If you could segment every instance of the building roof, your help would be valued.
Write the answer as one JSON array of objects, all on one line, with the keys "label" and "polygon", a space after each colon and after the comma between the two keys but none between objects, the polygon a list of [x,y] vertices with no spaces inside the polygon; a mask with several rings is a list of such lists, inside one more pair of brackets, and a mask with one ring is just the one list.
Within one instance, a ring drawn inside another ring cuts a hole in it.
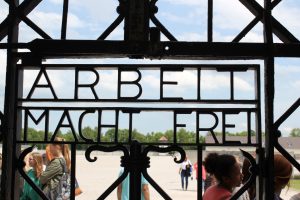
[{"label": "building roof", "polygon": [[[300,149],[300,137],[280,137],[279,140],[279,142],[284,149]],[[248,143],[248,139],[247,136],[226,136],[226,141],[239,141],[243,144],[247,144]],[[216,143],[213,137],[211,136],[206,136],[205,139],[206,143]],[[217,140],[221,143],[223,142],[222,140],[222,136],[216,136]],[[256,139],[255,136],[252,136],[251,139],[251,143],[256,143]],[[263,147],[264,145],[264,138],[263,140]]]},{"label": "building roof", "polygon": [[284,149],[300,149],[300,137],[280,137],[279,140],[279,142]]},{"label": "building roof", "polygon": [[[248,139],[247,136],[226,136],[226,141],[228,142],[235,141],[239,141],[243,144],[247,144],[248,143]],[[216,143],[213,137],[211,136],[206,136],[205,138],[205,142],[208,143]],[[224,142],[222,140],[222,136],[216,136],[217,139],[219,143],[220,143]],[[252,136],[251,139],[251,143],[256,143],[256,140],[255,136]]]},{"label": "building roof", "polygon": [[164,136],[163,136],[158,140],[161,142],[167,142],[169,140]]}]

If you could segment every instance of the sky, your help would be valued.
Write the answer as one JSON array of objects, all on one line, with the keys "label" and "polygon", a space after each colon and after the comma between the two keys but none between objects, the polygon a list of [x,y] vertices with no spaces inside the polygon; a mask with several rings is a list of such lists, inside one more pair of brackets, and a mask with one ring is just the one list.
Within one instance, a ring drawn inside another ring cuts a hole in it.
[{"label": "sky", "polygon": [[[179,41],[198,41],[205,42],[207,37],[207,0],[159,0],[157,4],[159,8],[156,16]],[[96,39],[113,21],[117,17],[116,8],[118,4],[118,0],[70,0],[68,19],[67,39]],[[213,35],[213,41],[220,42],[230,42],[255,17],[237,0],[214,0]],[[300,59],[282,58],[275,58],[275,88],[274,111],[275,121],[299,98],[300,74]],[[239,64],[256,64],[260,65],[262,84],[262,105],[264,105],[263,92],[264,65],[262,60],[206,61],[184,60],[186,61],[171,60],[123,59],[76,59],[48,60],[44,63],[64,63],[117,64]],[[44,0],[27,16],[54,39],[59,39],[60,35],[62,4],[63,0]],[[284,0],[273,11],[273,16],[280,22],[296,37],[300,39],[300,22],[298,18],[300,11],[300,2],[296,0]],[[195,94],[196,71],[185,70],[179,73],[166,73],[166,80],[178,80],[179,86],[166,86],[166,94],[173,96],[181,96],[187,98],[193,98]],[[137,122],[133,126],[143,133],[154,131],[163,131],[167,129],[172,129],[172,115],[168,113],[146,113],[133,119]],[[201,80],[204,84],[203,89],[203,95],[216,98],[228,97],[229,78],[228,73],[219,73],[207,71]],[[58,95],[72,97],[72,85],[74,85],[74,71],[54,71],[49,72],[49,76]],[[117,74],[116,70],[100,70],[100,83],[97,87],[101,94],[107,98],[114,98],[116,94],[116,80]],[[143,76],[141,83],[145,92],[143,97],[154,98],[158,96],[159,80],[159,73],[154,70],[141,72]],[[253,74],[241,73],[235,78],[236,92],[241,98],[248,97],[253,97],[254,88],[253,81]],[[3,112],[6,63],[6,52],[0,49],[0,110]],[[300,111],[296,111],[280,128],[284,135],[288,135],[293,128],[299,128]],[[240,42],[263,42],[262,24],[258,23]],[[28,42],[41,37],[22,22],[20,26],[20,42]],[[39,71],[24,72],[24,95],[28,93]],[[245,118],[239,115],[228,119],[237,126],[232,131],[242,131],[246,129]],[[108,40],[123,40],[123,22],[108,36]],[[218,107],[226,105],[205,105],[171,104],[157,105],[149,104],[144,106],[151,107],[155,106],[166,107],[176,106],[183,107]],[[188,130],[194,130],[195,126],[194,116],[186,116],[179,119],[186,124]],[[9,10],[5,2],[1,1],[0,6],[0,22],[7,16]],[[83,83],[94,82],[95,76],[90,73],[86,73],[81,76]],[[94,127],[96,122],[94,115],[84,119],[84,124]],[[124,80],[136,80],[136,73],[124,73]],[[127,128],[128,116],[124,115],[120,123],[120,128]],[[211,117],[204,117],[203,122],[207,127],[211,125]],[[60,114],[56,112],[53,116],[53,125],[59,120]],[[136,93],[135,88],[131,88],[123,95],[132,95]],[[82,90],[79,95],[86,96],[91,96],[90,91]],[[111,123],[112,113],[108,113],[108,118],[106,123]],[[50,95],[42,92],[33,93],[37,96],[42,95]],[[274,42],[281,42],[274,34]],[[168,40],[162,34],[162,40]],[[73,115],[75,120],[79,113]],[[1,42],[7,42],[5,37]],[[126,106],[141,106],[136,104]],[[264,117],[261,123],[264,127]],[[80,104],[87,107],[89,104]],[[264,116],[264,108],[261,112]],[[257,3],[263,4],[261,0]]]}]

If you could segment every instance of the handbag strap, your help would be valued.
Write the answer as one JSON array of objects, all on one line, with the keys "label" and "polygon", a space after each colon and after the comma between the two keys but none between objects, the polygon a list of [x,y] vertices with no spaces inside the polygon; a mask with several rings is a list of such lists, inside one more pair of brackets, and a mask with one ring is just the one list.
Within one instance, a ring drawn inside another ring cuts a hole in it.
[{"label": "handbag strap", "polygon": [[63,169],[63,173],[67,173],[67,167],[65,162],[62,162],[62,159],[64,158],[58,158],[61,165]]}]

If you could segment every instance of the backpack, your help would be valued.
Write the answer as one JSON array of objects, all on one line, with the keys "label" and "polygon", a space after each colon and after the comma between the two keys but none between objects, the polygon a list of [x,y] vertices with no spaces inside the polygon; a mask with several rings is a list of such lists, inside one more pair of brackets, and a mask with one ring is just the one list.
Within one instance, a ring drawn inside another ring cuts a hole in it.
[{"label": "backpack", "polygon": [[63,174],[59,182],[55,188],[51,190],[49,196],[51,200],[68,200],[70,199],[71,189],[71,178],[68,172],[67,173],[67,168],[65,163],[61,163],[63,162],[59,159],[59,161],[63,168]]},{"label": "backpack", "polygon": [[191,176],[192,168],[193,167],[189,164],[187,164],[186,167],[185,173],[186,171],[186,176]]}]

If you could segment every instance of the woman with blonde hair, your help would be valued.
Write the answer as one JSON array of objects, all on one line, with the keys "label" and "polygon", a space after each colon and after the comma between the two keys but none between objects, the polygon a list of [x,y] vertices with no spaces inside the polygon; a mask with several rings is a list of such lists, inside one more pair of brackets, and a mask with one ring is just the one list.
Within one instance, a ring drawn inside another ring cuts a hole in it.
[{"label": "woman with blonde hair", "polygon": [[281,190],[289,184],[289,181],[292,175],[293,168],[291,164],[285,157],[280,154],[275,154],[274,157],[274,194],[274,200],[283,200],[280,197]]},{"label": "woman with blonde hair", "polygon": [[[41,188],[41,184],[39,180],[43,170],[43,166],[42,155],[39,153],[35,152],[30,154],[29,155],[28,160],[30,168],[27,172],[27,174],[32,181],[39,187]],[[23,190],[21,194],[20,200],[36,200],[40,199],[39,195],[35,192],[31,186],[25,181],[24,184]]]}]

